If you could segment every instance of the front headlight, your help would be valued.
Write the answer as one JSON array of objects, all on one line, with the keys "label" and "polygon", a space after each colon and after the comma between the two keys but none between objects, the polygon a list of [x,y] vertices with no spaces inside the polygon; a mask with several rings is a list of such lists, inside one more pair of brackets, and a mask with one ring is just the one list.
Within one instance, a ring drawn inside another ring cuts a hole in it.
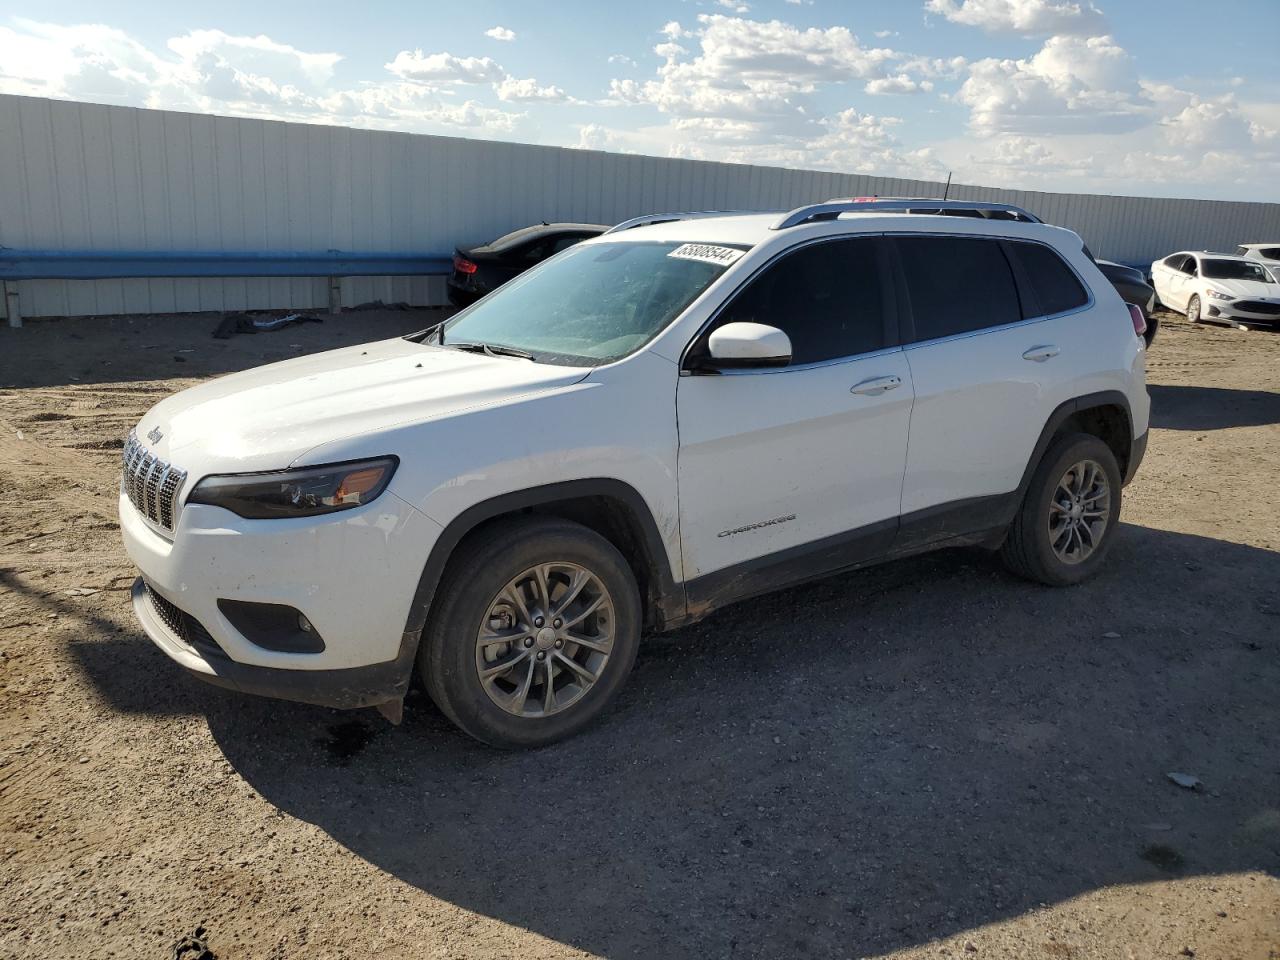
[{"label": "front headlight", "polygon": [[1208,290],[1207,294],[1210,298],[1225,301],[1230,301],[1235,299],[1233,296],[1216,290]]},{"label": "front headlight", "polygon": [[246,518],[259,519],[310,516],[349,509],[369,503],[384,491],[398,463],[396,456],[266,473],[214,475],[208,476],[199,482],[187,499],[187,503],[200,503],[220,506]]}]

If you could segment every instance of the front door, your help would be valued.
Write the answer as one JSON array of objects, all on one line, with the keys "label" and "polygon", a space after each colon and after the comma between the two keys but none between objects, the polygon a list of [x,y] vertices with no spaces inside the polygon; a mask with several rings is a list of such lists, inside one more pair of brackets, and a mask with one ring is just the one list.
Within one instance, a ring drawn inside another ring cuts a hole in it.
[{"label": "front door", "polygon": [[816,242],[784,255],[751,280],[690,348],[694,357],[714,327],[737,320],[762,323],[784,330],[792,341],[793,361],[786,367],[682,375],[678,381],[677,408],[680,443],[678,465],[681,538],[686,577],[692,581],[719,574],[720,587],[731,594],[758,573],[778,564],[780,579],[797,579],[791,574],[815,575],[886,551],[896,530],[913,393],[909,367],[896,339],[896,314],[885,278],[887,266],[881,238],[843,238]]}]

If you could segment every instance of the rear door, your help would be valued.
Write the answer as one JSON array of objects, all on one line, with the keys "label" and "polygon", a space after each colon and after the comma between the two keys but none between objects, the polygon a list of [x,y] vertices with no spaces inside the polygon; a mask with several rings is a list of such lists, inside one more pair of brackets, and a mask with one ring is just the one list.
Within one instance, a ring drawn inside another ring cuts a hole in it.
[{"label": "rear door", "polygon": [[[895,238],[908,309],[906,354],[916,392],[902,497],[903,526],[899,546],[907,547],[999,525],[1008,506],[1008,494],[1016,490],[1048,415],[1072,393],[1077,370],[1088,362],[1071,328],[1093,298],[1075,272],[1049,245],[984,237],[906,235]],[[1031,288],[1030,276],[1035,275],[1039,298]]]},{"label": "rear door", "polygon": [[[772,563],[791,564],[783,579],[794,579],[798,567],[811,576],[886,551],[892,541],[899,511],[912,392],[907,363],[897,340],[896,316],[885,245],[879,237],[820,240],[784,254],[749,282],[690,346],[677,390],[679,511],[684,565],[691,582],[725,570],[742,574],[723,587],[739,594]],[[793,359],[789,366],[700,374],[692,371],[712,329],[733,321],[758,322],[782,329],[792,339]]]}]

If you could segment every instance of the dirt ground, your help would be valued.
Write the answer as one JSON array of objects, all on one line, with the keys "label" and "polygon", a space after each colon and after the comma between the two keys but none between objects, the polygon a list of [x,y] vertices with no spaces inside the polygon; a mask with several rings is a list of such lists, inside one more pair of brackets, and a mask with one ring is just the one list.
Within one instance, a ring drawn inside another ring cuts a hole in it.
[{"label": "dirt ground", "polygon": [[[741,957],[1280,958],[1280,334],[1192,326],[1168,316],[1148,360],[1155,415],[1147,463],[1125,494],[1123,526],[1106,572],[1084,587],[1054,591],[1011,579],[988,555],[969,549],[904,561],[744,603],[680,632],[648,638],[620,704],[586,736],[533,754],[498,754],[463,737],[417,692],[399,729],[369,711],[352,714],[236,696],[185,678],[135,627],[126,591],[133,578],[114,520],[120,438],[154,401],[202,379],[262,362],[419,329],[440,316],[424,311],[350,314],[269,334],[211,340],[215,316],[52,320],[0,332],[0,957],[168,958],[177,939],[203,926],[213,955],[227,958],[716,958]],[[1168,772],[1198,776],[1198,790],[1175,786]]]}]

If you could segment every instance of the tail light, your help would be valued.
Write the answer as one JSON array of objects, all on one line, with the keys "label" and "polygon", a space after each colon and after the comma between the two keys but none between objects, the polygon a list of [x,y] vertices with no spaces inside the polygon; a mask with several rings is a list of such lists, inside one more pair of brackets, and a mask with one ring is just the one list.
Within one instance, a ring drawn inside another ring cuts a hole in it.
[{"label": "tail light", "polygon": [[474,274],[478,268],[476,263],[459,255],[454,255],[453,260],[453,268],[456,272],[467,275]]},{"label": "tail light", "polygon": [[1143,337],[1147,328],[1147,324],[1144,316],[1140,308],[1133,304],[1125,304],[1128,308],[1135,334],[1140,337]]}]

